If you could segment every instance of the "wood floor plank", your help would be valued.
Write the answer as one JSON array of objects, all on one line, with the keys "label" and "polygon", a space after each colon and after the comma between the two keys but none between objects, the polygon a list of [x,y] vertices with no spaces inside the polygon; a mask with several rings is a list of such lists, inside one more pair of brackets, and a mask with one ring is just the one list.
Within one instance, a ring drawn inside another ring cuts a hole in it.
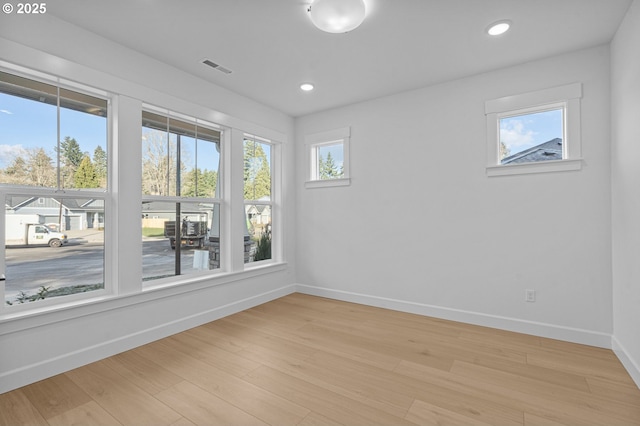
[{"label": "wood floor plank", "polygon": [[95,401],[91,400],[85,404],[61,413],[58,415],[49,419],[48,419],[49,426],[107,426],[122,425],[119,421],[112,416]]},{"label": "wood floor plank", "polygon": [[212,322],[186,331],[181,333],[191,337],[196,338],[202,341],[229,352],[234,353],[243,349],[245,342],[234,335],[224,334],[217,330],[215,326],[211,326],[217,322]]},{"label": "wood floor plank", "polygon": [[454,425],[463,426],[467,425],[482,426],[490,426],[489,423],[480,422],[477,418],[471,418],[429,403],[419,400],[415,400],[405,418],[410,421],[414,422],[421,425]]},{"label": "wood floor plank", "polygon": [[404,419],[390,415],[385,412],[332,392],[323,387],[292,376],[265,366],[248,374],[246,379],[250,382],[305,407],[310,410],[344,425],[392,425],[415,424]]},{"label": "wood floor plank", "polygon": [[[372,348],[365,348],[352,345],[351,339],[347,339],[339,341],[331,337],[326,337],[321,334],[310,334],[305,330],[283,330],[277,327],[262,327],[260,332],[278,337],[299,348],[305,348],[305,350],[289,362],[296,362],[299,360],[303,360],[318,350],[330,351],[337,354],[382,368],[391,370],[397,366],[400,360],[399,358],[381,353],[376,347]],[[244,351],[255,352],[258,345],[254,343],[247,343],[248,347]],[[279,346],[272,347],[276,353],[292,355],[290,351],[282,351]],[[259,353],[256,359],[259,360]],[[227,328],[227,332],[232,331]]]},{"label": "wood floor plank", "polygon": [[590,391],[595,395],[597,395],[603,398],[626,403],[631,405],[640,406],[640,389],[633,384],[616,382],[597,378],[589,377],[585,379],[587,381]]},{"label": "wood floor plank", "polygon": [[259,367],[261,363],[252,361],[246,358],[240,357],[235,354],[204,342],[185,333],[181,333],[163,340],[166,344],[175,350],[185,353],[199,360],[223,370],[239,377],[243,376],[247,373]]},{"label": "wood floor plank", "polygon": [[307,335],[318,336],[325,339],[325,341],[339,342],[348,347],[380,353],[392,358],[399,359],[410,359],[416,362],[420,363],[444,370],[450,369],[452,362],[451,358],[436,351],[432,351],[424,345],[405,346],[401,348],[393,344],[380,341],[361,334],[357,335],[344,332],[336,327],[328,327],[324,324],[318,325],[314,323],[306,325],[299,330]]},{"label": "wood floor plank", "polygon": [[547,418],[539,416],[525,412],[524,416],[525,422],[525,426],[572,426],[565,423],[561,423],[552,419]]},{"label": "wood floor plank", "polygon": [[591,390],[586,378],[583,376],[554,369],[516,362],[511,362],[507,360],[499,360],[483,358],[478,358],[473,361],[473,363],[484,367],[491,368],[516,375],[525,379],[532,379],[572,389],[588,392]]},{"label": "wood floor plank", "polygon": [[403,385],[397,374],[338,356],[327,352],[319,351],[308,360],[304,362],[300,369],[309,377],[313,377],[315,383],[322,381],[325,387],[329,384],[334,385],[333,391],[377,408],[399,417],[404,417],[414,400],[414,393],[411,388]]},{"label": "wood floor plank", "polygon": [[120,375],[108,366],[103,360],[65,373],[71,380],[86,392],[111,415],[124,425],[168,425],[180,419],[180,415]]},{"label": "wood floor plank", "polygon": [[23,425],[36,426],[48,426],[47,422],[34,406],[21,389],[18,389],[11,392],[0,394],[0,425],[13,426]]},{"label": "wood floor plank", "polygon": [[483,383],[464,380],[448,371],[444,371],[409,361],[403,361],[394,372],[403,376],[402,383],[412,388],[416,398],[420,400],[459,414],[466,417],[470,417],[485,423],[507,425],[505,424],[523,425],[523,406],[514,403],[509,396],[502,393],[497,393]]},{"label": "wood floor plank", "polygon": [[342,426],[344,423],[337,422],[330,419],[315,412],[312,412],[304,418],[297,426]]},{"label": "wood floor plank", "polygon": [[188,381],[269,424],[286,424],[295,425],[307,415],[310,411],[293,402],[265,390],[181,352],[177,352],[163,342],[160,341],[135,349],[139,354],[161,365]]},{"label": "wood floor plank", "polygon": [[[327,357],[321,356],[320,358],[312,357],[308,360],[294,364],[282,360],[278,362],[269,361],[264,364],[275,370],[312,384],[344,397],[358,402],[397,417],[404,417],[414,398],[395,390],[392,382],[375,379],[379,369],[369,366],[360,372],[350,369],[348,365],[344,364],[345,359],[326,353]],[[339,368],[332,362],[337,362],[344,368]]]},{"label": "wood floor plank", "polygon": [[543,351],[527,354],[527,363],[530,364],[568,372],[584,376],[633,384],[633,381],[617,359],[613,360],[605,360],[584,354],[568,353],[555,349],[544,349]]},{"label": "wood floor plank", "polygon": [[171,426],[196,426],[194,423],[183,417],[182,416],[179,420],[171,424]]},{"label": "wood floor plank", "polygon": [[234,406],[212,394],[186,381],[184,381],[176,385],[159,393],[156,397],[173,409],[178,412],[195,425],[248,425],[264,426],[268,424]]},{"label": "wood floor plank", "polygon": [[45,419],[49,419],[67,411],[83,405],[91,401],[91,397],[83,390],[62,373],[50,378],[27,386],[22,389],[26,396]]},{"label": "wood floor plank", "polygon": [[127,351],[104,360],[104,363],[126,379],[150,394],[153,395],[174,385],[182,381],[182,378],[172,373],[163,367],[140,356],[132,351]]},{"label": "wood floor plank", "polygon": [[456,361],[450,373],[462,376],[467,379],[485,383],[487,391],[492,390],[498,396],[509,397],[520,402],[526,412],[542,416],[552,414],[559,420],[568,420],[567,415],[584,423],[605,424],[609,422],[623,421],[629,418],[637,418],[640,422],[640,407],[635,406],[615,401],[608,401],[590,393],[569,389],[552,384],[532,379],[525,379],[513,374],[460,361]]}]

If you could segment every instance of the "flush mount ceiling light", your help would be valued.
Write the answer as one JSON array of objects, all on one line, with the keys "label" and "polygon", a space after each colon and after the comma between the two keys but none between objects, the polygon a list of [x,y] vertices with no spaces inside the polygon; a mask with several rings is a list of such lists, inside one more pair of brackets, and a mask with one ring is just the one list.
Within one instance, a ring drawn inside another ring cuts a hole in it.
[{"label": "flush mount ceiling light", "polygon": [[314,85],[310,83],[304,83],[300,85],[300,89],[304,91],[311,91],[314,89]]},{"label": "flush mount ceiling light", "polygon": [[309,6],[308,10],[311,19],[315,26],[323,31],[331,33],[345,33],[353,30],[359,26],[364,20],[366,10],[364,0],[316,0]]},{"label": "flush mount ceiling light", "polygon": [[507,31],[508,31],[511,25],[511,22],[507,20],[503,20],[496,22],[488,26],[486,31],[490,35],[495,36],[503,34]]}]

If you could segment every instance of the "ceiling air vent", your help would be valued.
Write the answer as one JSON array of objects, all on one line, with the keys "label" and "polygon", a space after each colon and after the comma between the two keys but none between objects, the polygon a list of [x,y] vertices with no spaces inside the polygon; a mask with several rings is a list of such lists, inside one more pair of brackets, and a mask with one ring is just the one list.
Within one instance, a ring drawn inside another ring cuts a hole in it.
[{"label": "ceiling air vent", "polygon": [[232,71],[226,68],[207,59],[203,59],[202,63],[211,67],[226,74],[230,74]]}]

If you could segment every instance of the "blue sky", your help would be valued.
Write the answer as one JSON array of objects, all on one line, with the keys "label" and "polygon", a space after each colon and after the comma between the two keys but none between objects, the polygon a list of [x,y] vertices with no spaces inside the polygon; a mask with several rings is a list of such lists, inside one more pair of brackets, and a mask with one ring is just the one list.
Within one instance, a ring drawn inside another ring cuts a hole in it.
[{"label": "blue sky", "polygon": [[[48,154],[54,160],[57,135],[57,121],[56,106],[0,93],[0,168],[4,168],[18,155],[24,155],[24,149],[43,147]],[[67,136],[75,138],[83,152],[88,152],[92,158],[95,149],[99,144],[106,152],[107,148],[107,119],[103,117],[62,108],[60,120],[60,135],[61,141]]]},{"label": "blue sky", "polygon": [[512,155],[555,138],[563,138],[563,122],[562,109],[555,110],[504,118],[500,119],[500,139],[510,149],[510,155]]}]

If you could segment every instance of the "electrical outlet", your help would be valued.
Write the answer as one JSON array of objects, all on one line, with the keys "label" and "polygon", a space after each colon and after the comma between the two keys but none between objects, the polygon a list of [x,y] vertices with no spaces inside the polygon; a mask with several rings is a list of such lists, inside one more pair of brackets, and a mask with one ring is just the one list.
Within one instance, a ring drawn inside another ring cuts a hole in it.
[{"label": "electrical outlet", "polygon": [[527,289],[526,291],[525,289],[525,301],[528,302],[534,302],[536,301],[536,297],[535,290],[531,289]]}]

